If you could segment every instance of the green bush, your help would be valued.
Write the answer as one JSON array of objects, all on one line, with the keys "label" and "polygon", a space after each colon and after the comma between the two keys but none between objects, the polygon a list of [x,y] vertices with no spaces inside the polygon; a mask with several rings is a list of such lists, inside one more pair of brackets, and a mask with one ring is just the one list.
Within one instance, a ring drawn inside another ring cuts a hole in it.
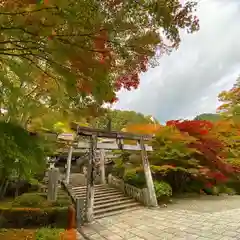
[{"label": "green bush", "polygon": [[56,202],[53,203],[53,206],[63,207],[67,207],[71,205],[72,203],[71,199],[69,198],[71,197],[65,196],[63,197],[59,197]]},{"label": "green bush", "polygon": [[54,207],[50,208],[1,208],[0,211],[0,215],[2,218],[8,220],[2,222],[2,228],[15,228],[42,227],[47,226],[63,228],[67,228],[68,222],[68,208],[66,207]]},{"label": "green bush", "polygon": [[37,178],[33,178],[29,180],[30,186],[30,187],[28,191],[29,192],[35,192],[40,190],[41,183],[40,182]]},{"label": "green bush", "polygon": [[2,227],[6,225],[7,221],[5,217],[1,215],[0,216],[0,229],[4,228]]},{"label": "green bush", "polygon": [[25,193],[15,198],[12,204],[12,206],[17,207],[46,207],[51,206],[51,203],[47,201],[47,200],[44,194],[34,193]]},{"label": "green bush", "polygon": [[220,187],[218,186],[213,186],[212,189],[212,194],[215,195],[219,195],[220,191]]},{"label": "green bush", "polygon": [[123,162],[121,158],[116,158],[118,159],[114,159],[114,164],[111,170],[113,170],[109,173],[111,173],[115,176],[120,177],[118,178],[123,178],[125,170],[125,167]]},{"label": "green bush", "polygon": [[231,195],[235,195],[236,193],[236,191],[234,189],[229,187],[225,185],[223,185],[219,187],[219,192],[222,193],[223,193]]},{"label": "green bush", "polygon": [[228,187],[234,189],[236,194],[240,195],[240,181],[234,180],[236,181],[230,181],[225,185]]},{"label": "green bush", "polygon": [[169,199],[172,195],[172,189],[170,185],[166,182],[162,181],[154,181],[154,186],[156,194],[158,201],[162,201],[169,200]]},{"label": "green bush", "polygon": [[220,186],[213,186],[211,187],[203,187],[203,191],[208,195],[219,195],[220,191]]},{"label": "green bush", "polygon": [[203,189],[205,192],[206,193],[209,195],[218,195],[222,193],[228,194],[231,195],[235,195],[236,193],[235,189],[233,188],[231,188],[225,185],[221,185],[217,186],[214,186],[210,188],[203,188]]},{"label": "green bush", "polygon": [[140,172],[137,172],[136,169],[129,169],[125,171],[124,177],[124,181],[129,184],[139,188],[143,188],[144,187],[146,183],[145,182],[145,178],[144,173]]},{"label": "green bush", "polygon": [[41,228],[37,230],[36,235],[36,240],[59,240],[60,236],[61,233],[65,231],[64,229],[54,228]]},{"label": "green bush", "polygon": [[202,181],[198,179],[192,178],[190,178],[191,180],[187,182],[186,183],[186,184],[183,189],[180,193],[197,193],[199,194],[204,187],[204,185]]},{"label": "green bush", "polygon": [[[22,194],[30,192],[35,192],[39,191],[40,187],[40,184],[38,180],[33,178],[32,178],[28,180],[16,180],[18,179],[13,180],[9,180],[8,183],[6,190],[5,197],[15,197],[16,195],[16,191],[17,189],[18,195],[22,195]],[[0,179],[0,184],[2,184],[1,180]]]},{"label": "green bush", "polygon": [[[25,188],[29,188],[29,184],[24,184],[24,181],[28,182],[31,179],[37,174],[44,171],[46,166],[46,147],[47,142],[42,136],[30,133],[25,129],[22,126],[9,122],[0,121],[0,150],[1,154],[0,163],[0,180],[1,184],[0,191],[0,197],[6,197],[7,191],[11,196],[14,191],[14,195],[25,192]],[[7,188],[10,186],[10,189]]]}]

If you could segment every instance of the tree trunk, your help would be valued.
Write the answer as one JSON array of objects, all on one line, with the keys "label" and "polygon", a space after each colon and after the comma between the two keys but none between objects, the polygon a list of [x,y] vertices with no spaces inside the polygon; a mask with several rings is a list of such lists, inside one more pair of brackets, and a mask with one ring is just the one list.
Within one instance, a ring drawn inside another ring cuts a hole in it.
[{"label": "tree trunk", "polygon": [[0,188],[0,197],[2,200],[5,196],[9,182],[8,179],[3,179],[3,181]]},{"label": "tree trunk", "polygon": [[15,194],[15,198],[19,196],[19,180],[16,184]]}]

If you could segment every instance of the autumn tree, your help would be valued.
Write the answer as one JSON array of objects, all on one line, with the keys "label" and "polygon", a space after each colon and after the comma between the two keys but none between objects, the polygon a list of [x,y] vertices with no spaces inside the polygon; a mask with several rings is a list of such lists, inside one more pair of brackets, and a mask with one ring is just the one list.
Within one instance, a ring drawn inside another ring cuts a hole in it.
[{"label": "autumn tree", "polygon": [[184,134],[188,134],[197,140],[187,146],[191,148],[197,149],[198,153],[196,156],[200,162],[202,166],[207,166],[208,170],[215,172],[219,171],[224,174],[229,175],[235,174],[235,173],[239,172],[239,168],[235,168],[230,164],[226,160],[228,156],[228,148],[227,142],[223,139],[218,131],[215,130],[219,128],[219,126],[215,128],[213,123],[206,121],[194,120],[190,121],[184,120],[186,121],[175,121],[168,121],[166,125],[175,127]]},{"label": "autumn tree", "polygon": [[230,90],[221,92],[218,97],[220,102],[222,102],[222,105],[219,106],[218,111],[220,113],[224,116],[228,118],[232,118],[236,121],[239,122],[240,108],[240,79],[239,77],[236,81],[236,82],[232,88]]},{"label": "autumn tree", "polygon": [[[1,84],[4,88],[4,94],[8,93],[14,89],[12,97],[16,99],[10,101],[24,105],[28,100],[28,96],[31,95],[31,101],[36,106],[43,104],[57,112],[66,110],[65,115],[78,109],[88,109],[88,114],[97,115],[99,107],[105,102],[112,102],[116,100],[115,92],[123,88],[130,90],[139,86],[139,73],[146,70],[149,65],[155,65],[154,57],[156,50],[160,49],[161,53],[168,53],[180,44],[180,29],[186,29],[189,33],[198,30],[198,21],[193,14],[195,4],[189,1],[182,6],[178,0],[166,1],[157,0],[153,1],[89,0],[74,1],[56,0],[43,1],[38,4],[31,0],[3,0],[0,4],[0,52]],[[1,105],[10,113],[12,108],[1,98]],[[26,99],[23,103],[21,99]]]},{"label": "autumn tree", "polygon": [[226,161],[236,167],[236,169],[239,169],[240,165],[240,134],[239,124],[232,119],[225,119],[224,121],[220,121],[214,124],[213,129],[214,132],[217,133],[219,139],[223,142],[224,142],[226,154]]}]

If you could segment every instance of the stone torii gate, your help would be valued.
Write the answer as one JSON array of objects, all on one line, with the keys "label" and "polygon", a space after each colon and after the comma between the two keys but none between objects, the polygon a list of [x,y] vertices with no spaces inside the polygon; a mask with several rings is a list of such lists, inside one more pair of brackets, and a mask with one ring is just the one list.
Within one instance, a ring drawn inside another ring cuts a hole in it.
[{"label": "stone torii gate", "polygon": [[[94,173],[96,161],[96,155],[97,149],[107,149],[112,150],[116,149],[125,150],[130,150],[141,151],[142,164],[144,170],[147,188],[148,198],[148,203],[150,207],[157,207],[158,205],[154,187],[153,182],[150,166],[148,160],[147,151],[151,151],[152,147],[143,142],[152,140],[152,135],[141,135],[123,132],[109,131],[79,126],[78,124],[72,123],[70,128],[75,131],[77,136],[84,136],[89,138],[89,142],[83,142],[81,141],[74,145],[78,148],[82,148],[89,149],[89,157],[87,173],[87,185],[86,208],[86,217],[88,222],[92,222],[93,218],[94,189]],[[71,157],[73,149],[73,145],[70,148],[67,164],[67,181],[69,181],[71,162]],[[116,139],[116,143],[102,143],[98,141],[98,138]],[[123,140],[133,140],[138,143],[135,145],[127,145],[123,143]],[[103,156],[100,158],[100,165],[104,166],[104,160],[101,160]]]}]

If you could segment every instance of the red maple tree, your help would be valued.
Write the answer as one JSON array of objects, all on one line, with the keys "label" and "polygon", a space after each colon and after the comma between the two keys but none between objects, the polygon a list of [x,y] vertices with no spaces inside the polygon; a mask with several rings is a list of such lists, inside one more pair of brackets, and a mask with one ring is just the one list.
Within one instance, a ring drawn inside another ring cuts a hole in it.
[{"label": "red maple tree", "polygon": [[226,153],[225,148],[225,144],[213,133],[211,131],[213,128],[213,123],[208,121],[196,120],[187,120],[183,121],[179,120],[168,121],[166,125],[175,127],[181,132],[186,133],[196,138],[196,140],[188,145],[191,148],[195,148],[201,154],[198,154],[197,159],[200,160],[201,165],[206,166],[207,173],[204,174],[211,178],[219,181],[227,179],[226,175],[235,173],[238,170],[232,166],[225,161]]}]

